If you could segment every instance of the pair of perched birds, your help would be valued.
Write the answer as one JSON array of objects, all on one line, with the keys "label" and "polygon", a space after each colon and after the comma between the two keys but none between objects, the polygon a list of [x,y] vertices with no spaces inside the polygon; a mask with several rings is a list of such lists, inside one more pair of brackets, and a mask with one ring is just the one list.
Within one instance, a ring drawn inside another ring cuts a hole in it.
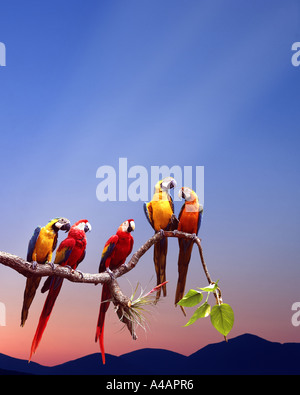
[{"label": "pair of perched birds", "polygon": [[[174,213],[174,203],[168,191],[176,186],[176,180],[170,176],[156,183],[154,194],[150,203],[144,203],[144,210],[147,218],[150,224],[153,228],[155,232],[160,232],[177,229],[179,231],[192,234],[196,236],[199,231],[201,223],[203,208],[199,201],[197,194],[191,189],[187,187],[180,188],[179,193],[179,197],[185,200],[177,219]],[[185,286],[187,273],[192,251],[194,240],[179,238],[178,277],[177,287],[175,297],[175,306],[181,300],[184,295]],[[164,237],[154,245],[154,256],[153,256],[157,278],[157,285],[166,281],[166,258],[168,246],[168,239]],[[164,296],[166,296],[166,283],[162,287]],[[160,297],[161,289],[157,290],[157,300]],[[180,306],[185,316],[184,307]]]},{"label": "pair of perched birds", "polygon": [[[44,227],[36,228],[28,246],[27,261],[32,262],[35,269],[37,263],[43,264],[48,263],[54,268],[52,261],[52,254],[56,247],[59,229],[68,232],[67,238],[61,242],[57,250],[54,263],[75,270],[85,257],[86,245],[86,232],[91,231],[91,226],[87,220],[80,220],[71,226],[70,221],[65,218],[55,218]],[[156,183],[154,194],[151,202],[144,204],[145,214],[153,229],[157,232],[171,229],[173,225],[174,205],[168,191],[176,186],[176,181],[170,176]],[[99,272],[108,271],[112,277],[114,270],[124,264],[133,247],[133,238],[131,233],[135,228],[134,219],[129,219],[120,225],[115,235],[111,236],[106,243],[102,252],[99,268]],[[197,195],[190,188],[182,187],[179,194],[185,201],[178,218],[178,230],[197,235],[201,223],[202,207],[199,203]],[[45,282],[41,290],[42,293],[49,291],[43,308],[32,344],[29,360],[35,352],[40,342],[64,279],[53,274]],[[183,297],[187,272],[193,245],[193,240],[179,239],[179,249],[178,268],[179,274],[175,300],[175,304]],[[104,340],[104,327],[105,315],[110,303],[111,296],[108,284],[103,284],[100,309],[97,325],[95,340],[99,340],[103,363],[105,363]],[[165,270],[166,266],[167,238],[163,238],[154,247],[154,260],[157,277],[157,285],[165,282],[166,278]],[[21,326],[24,326],[32,302],[41,279],[37,274],[27,278],[21,316]],[[166,294],[166,284],[163,288],[164,297]],[[160,298],[160,288],[156,297]]]}]

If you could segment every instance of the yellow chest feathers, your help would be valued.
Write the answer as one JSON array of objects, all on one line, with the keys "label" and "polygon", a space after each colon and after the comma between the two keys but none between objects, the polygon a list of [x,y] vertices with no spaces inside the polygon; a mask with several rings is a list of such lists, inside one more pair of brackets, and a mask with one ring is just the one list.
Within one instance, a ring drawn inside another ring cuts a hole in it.
[{"label": "yellow chest feathers", "polygon": [[41,228],[39,236],[36,242],[36,243],[33,254],[33,260],[39,263],[43,263],[46,261],[50,262],[52,258],[52,254],[54,241],[56,235],[54,231],[51,229]]}]

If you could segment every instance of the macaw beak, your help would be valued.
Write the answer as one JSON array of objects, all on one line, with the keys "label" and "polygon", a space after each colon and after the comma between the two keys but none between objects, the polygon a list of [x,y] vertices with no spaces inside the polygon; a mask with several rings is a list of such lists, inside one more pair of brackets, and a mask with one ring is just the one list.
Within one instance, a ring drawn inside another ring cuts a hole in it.
[{"label": "macaw beak", "polygon": [[87,233],[89,230],[90,232],[92,228],[89,222],[87,222],[84,228],[84,232]]},{"label": "macaw beak", "polygon": [[71,226],[71,224],[69,223],[67,223],[65,224],[60,227],[60,230],[64,230],[66,233],[70,230]]},{"label": "macaw beak", "polygon": [[184,190],[185,189],[181,188],[178,193],[178,197],[181,199],[185,199],[185,195]]},{"label": "macaw beak", "polygon": [[170,183],[169,188],[171,189],[176,187],[177,183],[175,179],[173,179]]},{"label": "macaw beak", "polygon": [[57,221],[54,225],[55,228],[58,232],[59,230],[68,232],[70,230],[71,226],[70,221],[68,219],[62,218],[61,219]]},{"label": "macaw beak", "polygon": [[161,184],[161,188],[164,189],[169,190],[167,189],[171,189],[175,187],[176,187],[177,183],[175,179],[171,177],[166,177]]},{"label": "macaw beak", "polygon": [[183,198],[184,200],[189,201],[191,198],[191,193],[189,189],[190,188],[184,187],[182,187],[179,192],[178,196],[180,197],[178,198]]},{"label": "macaw beak", "polygon": [[134,221],[130,221],[129,224],[129,228],[128,226],[127,230],[130,234],[131,231],[134,231],[135,227],[135,225]]}]

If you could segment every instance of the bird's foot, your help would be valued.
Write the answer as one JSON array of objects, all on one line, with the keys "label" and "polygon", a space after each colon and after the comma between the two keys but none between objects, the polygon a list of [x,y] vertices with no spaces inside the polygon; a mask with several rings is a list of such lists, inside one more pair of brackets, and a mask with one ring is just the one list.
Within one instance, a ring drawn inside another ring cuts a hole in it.
[{"label": "bird's foot", "polygon": [[47,260],[46,264],[49,264],[54,272],[55,269],[55,266],[53,262],[48,262]]},{"label": "bird's foot", "polygon": [[107,273],[110,275],[111,279],[111,280],[115,280],[115,276],[111,269],[110,268],[106,268]]},{"label": "bird's foot", "polygon": [[71,274],[75,273],[74,272],[74,269],[70,266],[68,265],[63,266],[69,269]]},{"label": "bird's foot", "polygon": [[161,230],[159,232],[162,237],[166,236],[165,235],[165,233],[163,229],[159,229]]},{"label": "bird's foot", "polygon": [[198,234],[194,233],[192,235],[192,240],[195,241],[197,237],[197,235]]},{"label": "bird's foot", "polygon": [[35,261],[33,261],[32,264],[31,268],[34,270],[36,270],[37,266],[37,262]]},{"label": "bird's foot", "polygon": [[81,280],[84,276],[84,275],[82,271],[77,269],[73,272],[79,273],[81,277]]},{"label": "bird's foot", "polygon": [[176,228],[174,231],[173,229],[173,234],[176,235],[177,235],[178,231]]},{"label": "bird's foot", "polygon": [[84,276],[82,271],[81,273],[81,271],[77,269],[73,269],[71,266],[67,265],[64,266],[69,269],[71,274],[79,273],[81,276],[82,279]]}]

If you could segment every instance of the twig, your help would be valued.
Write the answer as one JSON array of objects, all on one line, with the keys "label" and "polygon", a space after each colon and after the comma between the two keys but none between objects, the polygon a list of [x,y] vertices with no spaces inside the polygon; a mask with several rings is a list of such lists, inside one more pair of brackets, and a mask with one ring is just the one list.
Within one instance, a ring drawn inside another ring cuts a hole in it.
[{"label": "twig", "polygon": [[[62,266],[54,264],[54,271],[50,264],[37,264],[34,270],[31,263],[15,255],[0,251],[0,263],[6,266],[10,267],[26,277],[37,275],[41,277],[46,276],[50,276],[54,274],[59,277],[65,278],[72,282],[100,284],[108,283],[112,294],[112,301],[116,306],[120,305],[129,309],[131,301],[127,296],[123,294],[116,280],[112,280],[111,276],[106,272],[94,274],[78,272]],[[117,278],[132,270],[137,264],[141,257],[156,243],[164,237],[171,237],[191,239],[197,244],[203,269],[209,284],[213,283],[209,273],[203,256],[203,252],[201,244],[201,239],[196,236],[195,235],[174,230],[175,231],[165,231],[161,233],[159,232],[155,234],[142,245],[132,256],[128,263],[113,271],[115,278]],[[222,304],[221,292],[219,288],[214,293],[218,304]],[[131,328],[127,325],[131,333],[132,332]]]}]

